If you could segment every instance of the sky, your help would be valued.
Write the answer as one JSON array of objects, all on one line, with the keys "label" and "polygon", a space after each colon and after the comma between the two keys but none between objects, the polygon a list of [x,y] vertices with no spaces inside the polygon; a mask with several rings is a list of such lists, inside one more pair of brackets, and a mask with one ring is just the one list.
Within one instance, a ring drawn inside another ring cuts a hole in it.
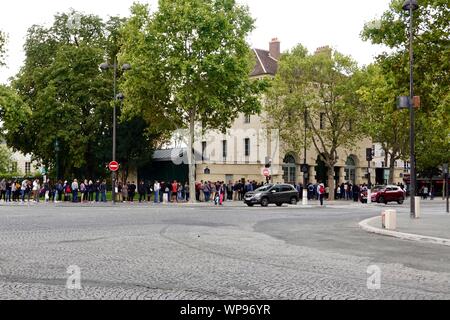
[{"label": "sky", "polygon": [[[360,39],[360,33],[365,23],[380,17],[383,12],[387,10],[391,0],[274,0],[237,0],[241,3],[248,5],[252,16],[256,21],[256,27],[248,39],[250,45],[255,48],[267,49],[271,38],[278,38],[281,42],[282,51],[289,50],[300,42],[312,52],[319,47],[328,45],[341,52],[352,56],[361,66],[371,63],[376,56],[384,51],[383,47],[373,45]],[[27,0],[14,0],[2,2],[0,17],[0,29],[8,34],[7,57],[7,67],[0,67],[0,83],[7,83],[8,78],[16,75],[22,65],[25,57],[23,50],[27,29],[34,24],[44,25],[48,26],[52,24],[54,15],[59,12],[65,12],[71,8],[85,13],[96,14],[104,18],[110,16],[119,15],[125,17],[129,15],[129,8],[135,0]],[[154,11],[157,6],[157,0],[140,0],[141,3],[149,3]]]}]

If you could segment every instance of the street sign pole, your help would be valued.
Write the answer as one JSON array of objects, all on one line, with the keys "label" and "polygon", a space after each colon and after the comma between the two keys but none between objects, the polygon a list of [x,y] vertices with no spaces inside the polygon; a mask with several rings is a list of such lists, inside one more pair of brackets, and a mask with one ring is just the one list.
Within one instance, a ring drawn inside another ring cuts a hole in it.
[{"label": "street sign pole", "polygon": [[119,169],[120,166],[119,166],[118,162],[117,162],[113,160],[109,165],[108,167],[112,174],[112,195],[113,199],[112,199],[114,206],[116,203],[116,194],[115,190],[116,186],[116,174]]}]

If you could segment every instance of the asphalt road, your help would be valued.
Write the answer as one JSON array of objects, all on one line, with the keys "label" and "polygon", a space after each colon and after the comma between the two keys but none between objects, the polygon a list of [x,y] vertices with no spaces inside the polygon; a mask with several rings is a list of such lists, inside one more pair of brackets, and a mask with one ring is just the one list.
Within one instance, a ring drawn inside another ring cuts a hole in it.
[{"label": "asphalt road", "polygon": [[[283,300],[316,299],[450,299],[450,247],[406,241],[370,234],[358,228],[359,221],[378,215],[381,209],[377,204],[372,208],[342,205],[325,208],[275,207],[264,208],[230,207],[149,207],[141,206],[99,207],[41,206],[0,206],[0,299],[146,299],[171,300],[234,299],[239,300],[256,299]],[[81,271],[81,290],[69,290],[66,286],[69,275],[65,272],[69,266],[78,266]],[[381,288],[368,289],[368,269],[371,265],[380,270]],[[399,207],[400,214],[407,214],[407,208]]]}]

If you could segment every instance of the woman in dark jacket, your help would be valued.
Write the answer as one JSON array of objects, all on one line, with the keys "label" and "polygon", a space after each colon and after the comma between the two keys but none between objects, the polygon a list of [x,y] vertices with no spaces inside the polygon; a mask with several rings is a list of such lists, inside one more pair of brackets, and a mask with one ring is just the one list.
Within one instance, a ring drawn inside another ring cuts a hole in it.
[{"label": "woman in dark jacket", "polygon": [[141,181],[138,186],[139,202],[142,203],[142,201],[145,201],[146,191],[146,187],[143,181]]}]

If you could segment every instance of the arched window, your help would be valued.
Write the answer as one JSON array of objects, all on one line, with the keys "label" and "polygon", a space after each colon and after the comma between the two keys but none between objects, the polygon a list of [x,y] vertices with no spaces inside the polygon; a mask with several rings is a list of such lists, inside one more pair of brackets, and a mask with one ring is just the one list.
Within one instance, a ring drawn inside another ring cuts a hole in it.
[{"label": "arched window", "polygon": [[346,175],[345,179],[353,184],[356,184],[356,160],[354,156],[350,156],[347,158],[345,171]]},{"label": "arched window", "polygon": [[285,156],[283,163],[283,179],[285,183],[294,184],[296,183],[297,179],[297,170],[296,161],[294,156],[290,154],[289,154]]},{"label": "arched window", "polygon": [[356,167],[356,162],[353,156],[349,156],[347,159],[346,164],[346,166],[351,167]]},{"label": "arched window", "polygon": [[289,155],[286,156],[284,160],[284,163],[287,164],[295,164],[296,162],[295,158],[294,156],[289,154]]}]

